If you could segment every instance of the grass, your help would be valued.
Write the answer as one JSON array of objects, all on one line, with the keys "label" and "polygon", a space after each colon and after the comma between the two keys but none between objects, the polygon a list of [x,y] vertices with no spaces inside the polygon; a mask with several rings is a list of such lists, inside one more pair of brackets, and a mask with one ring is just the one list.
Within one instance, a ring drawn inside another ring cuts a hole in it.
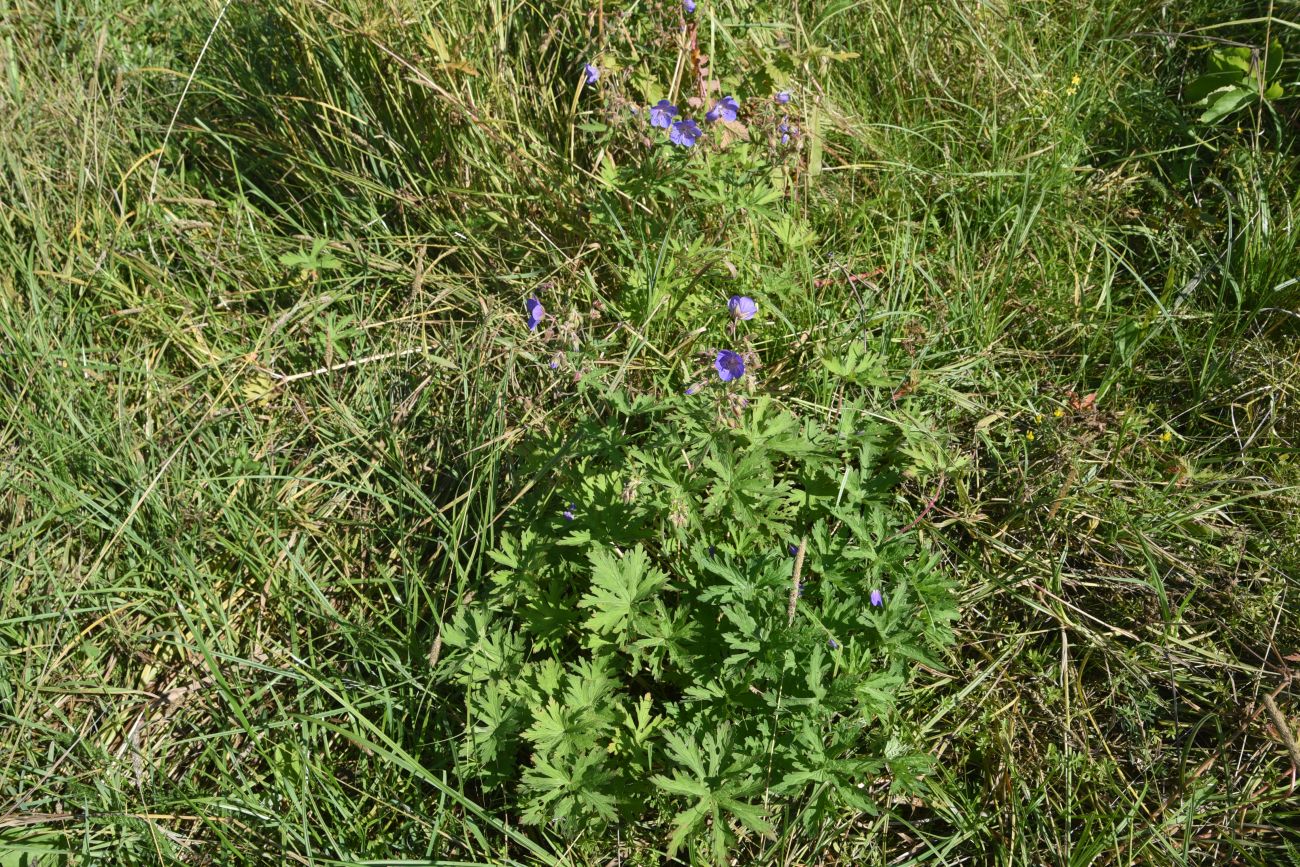
[{"label": "grass", "polygon": [[[953,471],[905,481],[898,493],[962,590],[958,643],[944,670],[921,671],[891,720],[898,737],[937,760],[919,795],[882,799],[878,816],[845,813],[810,836],[785,812],[773,837],[741,840],[739,864],[1300,865],[1295,771],[1265,695],[1296,732],[1300,554],[1297,384],[1296,116],[1292,97],[1205,128],[1178,97],[1206,55],[1205,33],[1299,51],[1294,3],[782,3],[699,0],[708,55],[742,65],[788,57],[798,104],[815,112],[782,192],[787,235],[766,230],[753,208],[612,194],[580,124],[600,118],[573,94],[590,45],[618,36],[611,4],[284,0],[277,4],[101,0],[76,4],[5,0],[0,9],[0,350],[0,864],[244,864],[663,863],[671,814],[576,839],[521,824],[507,795],[481,787],[456,750],[465,735],[464,701],[433,676],[443,621],[483,585],[501,524],[531,506],[552,477],[529,456],[533,444],[578,430],[600,407],[545,366],[552,354],[523,328],[522,301],[539,286],[591,328],[579,358],[638,392],[682,387],[695,367],[695,307],[665,304],[704,285],[724,299],[735,279],[775,312],[761,341],[766,388],[801,413],[830,417],[852,389],[816,363],[860,338],[879,350],[905,397],[877,390],[875,410],[931,431]],[[660,82],[679,74],[675,44],[643,60]]]}]

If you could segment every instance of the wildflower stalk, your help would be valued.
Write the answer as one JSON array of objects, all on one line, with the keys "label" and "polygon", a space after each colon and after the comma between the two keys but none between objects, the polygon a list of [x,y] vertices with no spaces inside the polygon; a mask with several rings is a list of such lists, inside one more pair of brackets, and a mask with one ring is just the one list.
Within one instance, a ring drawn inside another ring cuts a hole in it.
[{"label": "wildflower stalk", "polygon": [[428,655],[428,663],[431,668],[436,668],[440,657],[443,643],[443,635],[440,627]]},{"label": "wildflower stalk", "polygon": [[1288,725],[1285,717],[1280,710],[1272,696],[1264,695],[1263,702],[1266,712],[1279,736],[1287,749],[1294,768],[1300,768],[1300,748]]},{"label": "wildflower stalk", "polygon": [[801,539],[796,553],[794,567],[792,575],[792,583],[788,602],[787,615],[787,626],[792,625],[796,610],[800,587],[801,575],[806,549],[806,536]]}]

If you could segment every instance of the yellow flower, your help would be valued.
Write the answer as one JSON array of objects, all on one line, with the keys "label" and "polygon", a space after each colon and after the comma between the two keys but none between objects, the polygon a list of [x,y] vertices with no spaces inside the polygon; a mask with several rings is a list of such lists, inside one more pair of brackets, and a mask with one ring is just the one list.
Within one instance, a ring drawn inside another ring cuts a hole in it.
[{"label": "yellow flower", "polygon": [[1058,406],[1053,412],[1053,416],[1056,418],[1061,418],[1064,414],[1064,410]]},{"label": "yellow flower", "polygon": [[1070,87],[1065,90],[1065,94],[1068,96],[1073,96],[1078,90],[1074,87]]},{"label": "yellow flower", "polygon": [[1172,435],[1170,431],[1166,430],[1161,434],[1159,438],[1162,443],[1168,443],[1172,439]]},{"label": "yellow flower", "polygon": [[1037,423],[1041,423],[1043,419],[1043,415],[1041,413],[1037,413],[1035,417],[1035,422]]},{"label": "yellow flower", "polygon": [[1072,76],[1071,81],[1071,85],[1077,87],[1081,82],[1081,78],[1077,73]]},{"label": "yellow flower", "polygon": [[1031,442],[1034,441],[1035,437],[1034,431],[1028,430],[1025,435],[1026,440]]}]

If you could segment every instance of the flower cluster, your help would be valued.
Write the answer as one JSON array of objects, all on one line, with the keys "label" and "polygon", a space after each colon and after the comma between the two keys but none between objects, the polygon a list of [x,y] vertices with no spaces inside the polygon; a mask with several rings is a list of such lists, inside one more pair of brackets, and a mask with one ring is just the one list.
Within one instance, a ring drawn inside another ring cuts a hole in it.
[{"label": "flower cluster", "polygon": [[[680,108],[667,99],[661,99],[648,109],[651,126],[669,130],[669,140],[675,145],[686,148],[693,147],[703,134],[703,130],[694,119],[684,118],[675,120],[681,113]],[[718,101],[705,115],[705,123],[715,123],[719,121],[734,122],[739,116],[740,104],[734,96],[727,96]]]},{"label": "flower cluster", "polygon": [[[664,97],[648,108],[648,115],[651,126],[668,131],[668,138],[673,145],[684,148],[693,148],[705,132],[696,120],[683,115],[680,107]],[[704,115],[705,124],[734,123],[740,119],[741,105],[736,95],[727,95],[716,100]],[[799,135],[799,128],[790,124],[788,116],[782,116],[777,132],[783,145],[789,144],[792,138]],[[601,79],[601,69],[596,63],[588,62],[582,67],[586,85],[595,85]],[[784,107],[792,101],[792,94],[788,91],[780,91],[771,96],[776,105]],[[682,0],[682,9],[687,16],[696,11],[696,0]],[[639,107],[633,105],[629,108],[635,114],[639,113]]]},{"label": "flower cluster", "polygon": [[[783,115],[777,127],[781,145],[788,145],[792,139],[799,135],[799,127],[791,123],[788,115]],[[774,101],[780,106],[786,106],[791,102],[792,94],[787,91],[780,91],[774,97]]]}]

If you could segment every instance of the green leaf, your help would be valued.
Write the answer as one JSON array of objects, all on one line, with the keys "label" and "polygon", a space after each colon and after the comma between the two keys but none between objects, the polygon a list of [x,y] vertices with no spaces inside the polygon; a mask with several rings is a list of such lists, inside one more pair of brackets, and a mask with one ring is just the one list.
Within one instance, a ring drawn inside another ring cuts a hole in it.
[{"label": "green leaf", "polygon": [[704,757],[694,739],[674,731],[666,731],[665,736],[670,756],[678,763],[692,771],[698,778],[703,779],[708,776],[705,769]]},{"label": "green leaf", "polygon": [[1210,100],[1210,106],[1199,118],[1202,123],[1212,123],[1241,108],[1255,97],[1255,92],[1239,86],[1234,86],[1217,95],[1211,95]]},{"label": "green leaf", "polygon": [[1252,52],[1250,48],[1243,46],[1215,48],[1211,53],[1209,65],[1212,71],[1236,71],[1247,74],[1251,73],[1251,60]]},{"label": "green leaf", "polygon": [[884,672],[877,672],[866,678],[857,684],[856,691],[859,701],[863,707],[877,714],[883,713],[892,707],[898,690],[903,681],[900,676]]},{"label": "green leaf", "polygon": [[1265,53],[1264,72],[1264,81],[1274,83],[1281,69],[1283,58],[1283,50],[1280,42],[1275,40],[1270,45]]},{"label": "green leaf", "polygon": [[706,817],[713,813],[716,821],[716,809],[708,799],[702,799],[698,802],[674,818],[674,831],[669,841],[668,853],[670,857],[676,854],[695,830],[704,826]]},{"label": "green leaf", "polygon": [[792,217],[788,214],[783,214],[780,219],[772,221],[770,225],[776,237],[789,247],[793,249],[800,249],[811,245],[818,239],[815,233],[803,220]]},{"label": "green leaf", "polygon": [[770,836],[775,832],[773,826],[763,818],[763,812],[761,807],[730,797],[719,798],[720,805],[739,820],[744,826],[757,833]]},{"label": "green leaf", "polygon": [[284,253],[279,258],[281,265],[297,268],[304,273],[314,271],[334,269],[341,267],[341,262],[325,249],[329,242],[324,239],[316,239],[313,243],[310,252]]},{"label": "green leaf", "polygon": [[884,357],[875,351],[861,347],[858,343],[852,343],[843,356],[838,358],[829,356],[823,358],[823,365],[833,374],[855,383],[874,386],[891,386],[894,381],[889,375]]},{"label": "green leaf", "polygon": [[615,635],[625,640],[636,620],[653,597],[654,593],[666,583],[667,575],[651,567],[644,548],[639,545],[621,559],[605,549],[594,549],[589,556],[593,571],[590,591],[579,600],[579,607],[593,610],[584,625],[590,631],[604,635]]},{"label": "green leaf", "polygon": [[652,776],[652,782],[658,787],[671,794],[697,798],[707,798],[710,793],[709,788],[701,782],[675,774],[671,778],[660,775]]},{"label": "green leaf", "polygon": [[605,822],[613,821],[617,816],[615,800],[601,789],[612,779],[603,767],[603,757],[598,753],[588,753],[577,757],[573,762],[553,762],[535,755],[533,767],[524,772],[523,783],[534,794],[534,798],[524,813],[524,821],[530,824],[541,824],[552,818],[563,821],[570,818],[583,823],[598,820]]},{"label": "green leaf", "polygon": [[577,736],[583,735],[585,731],[579,714],[551,699],[546,705],[535,712],[534,723],[524,733],[525,737],[544,753],[558,752],[570,747]]},{"label": "green leaf", "polygon": [[1184,98],[1187,104],[1194,105],[1202,102],[1214,92],[1240,83],[1242,79],[1241,72],[1234,70],[1219,72],[1214,72],[1203,74],[1188,84],[1184,91]]}]

